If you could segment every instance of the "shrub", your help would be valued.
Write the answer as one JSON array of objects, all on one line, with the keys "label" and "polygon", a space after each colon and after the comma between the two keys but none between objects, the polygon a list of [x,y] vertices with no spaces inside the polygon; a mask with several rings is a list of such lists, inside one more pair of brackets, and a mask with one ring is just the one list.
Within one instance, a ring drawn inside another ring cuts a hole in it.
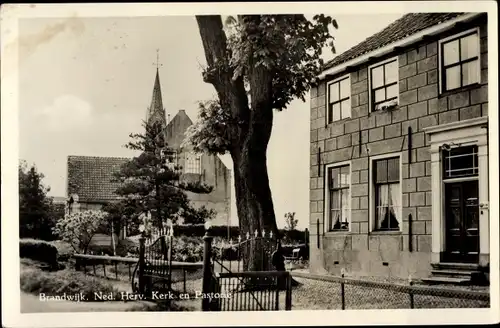
[{"label": "shrub", "polygon": [[47,296],[60,295],[73,295],[78,293],[82,293],[87,301],[100,301],[94,298],[94,292],[102,292],[103,294],[113,292],[113,295],[119,297],[121,294],[112,284],[101,280],[99,278],[88,276],[82,273],[68,270],[64,270],[53,272],[42,271],[35,267],[22,265],[20,278],[21,290],[28,293],[32,293],[38,295],[44,292]]},{"label": "shrub", "polygon": [[30,239],[20,239],[20,258],[27,258],[38,261],[46,263],[52,266],[57,267],[58,251],[56,247],[48,242],[40,240]]},{"label": "shrub", "polygon": [[67,261],[75,252],[75,251],[72,246],[68,243],[61,240],[51,241],[50,244],[57,248],[58,254],[58,261]]}]

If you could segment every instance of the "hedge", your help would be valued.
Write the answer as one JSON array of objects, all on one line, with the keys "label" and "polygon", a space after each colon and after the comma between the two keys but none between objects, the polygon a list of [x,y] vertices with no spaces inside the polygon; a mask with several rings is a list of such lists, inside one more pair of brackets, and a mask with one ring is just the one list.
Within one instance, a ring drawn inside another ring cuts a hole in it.
[{"label": "hedge", "polygon": [[[205,228],[203,224],[199,224],[195,225],[179,225],[174,227],[174,235],[178,236],[199,237],[203,237],[205,234]],[[288,230],[280,229],[279,232],[282,237],[282,239],[288,243],[307,243],[306,231],[294,230]],[[228,234],[228,226],[211,226],[211,235],[215,237],[227,238]],[[236,239],[239,235],[239,226],[230,226],[229,231],[231,238]]]},{"label": "hedge", "polygon": [[32,239],[21,239],[19,244],[20,248],[20,258],[27,258],[38,261],[46,263],[56,267],[57,265],[58,251],[56,247],[48,242],[40,240]]}]

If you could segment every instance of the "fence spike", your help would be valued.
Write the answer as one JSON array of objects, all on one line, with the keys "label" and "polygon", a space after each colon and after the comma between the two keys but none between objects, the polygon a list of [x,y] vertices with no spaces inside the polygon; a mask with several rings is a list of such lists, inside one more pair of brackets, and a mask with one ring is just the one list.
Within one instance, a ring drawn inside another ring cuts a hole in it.
[{"label": "fence spike", "polygon": [[258,230],[256,229],[254,233],[256,238],[258,235]]},{"label": "fence spike", "polygon": [[269,233],[271,240],[273,237],[273,233],[271,230],[270,235]]},{"label": "fence spike", "polygon": [[249,239],[250,237],[250,235],[248,231],[247,231],[246,235],[246,239]]},{"label": "fence spike", "polygon": [[265,229],[263,229],[262,232],[262,236],[264,239],[265,235]]},{"label": "fence spike", "polygon": [[238,243],[241,243],[241,239],[242,239],[240,234],[238,237]]}]

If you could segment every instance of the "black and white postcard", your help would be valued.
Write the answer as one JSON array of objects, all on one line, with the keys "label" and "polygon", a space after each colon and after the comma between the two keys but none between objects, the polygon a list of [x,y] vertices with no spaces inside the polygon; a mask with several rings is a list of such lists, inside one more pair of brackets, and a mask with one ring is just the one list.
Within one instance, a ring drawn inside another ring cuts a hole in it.
[{"label": "black and white postcard", "polygon": [[497,4],[492,1],[373,2],[207,3],[3,4],[1,8],[2,208],[2,323],[5,327],[296,325],[494,323],[499,321],[498,100]]}]

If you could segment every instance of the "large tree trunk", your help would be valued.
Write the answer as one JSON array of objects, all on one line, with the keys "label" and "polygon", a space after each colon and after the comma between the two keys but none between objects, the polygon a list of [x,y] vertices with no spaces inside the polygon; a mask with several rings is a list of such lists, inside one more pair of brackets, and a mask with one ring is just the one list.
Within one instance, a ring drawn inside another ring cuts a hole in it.
[{"label": "large tree trunk", "polygon": [[[273,119],[272,96],[272,75],[264,66],[253,67],[247,74],[250,86],[250,95],[253,103],[250,110],[242,76],[233,80],[233,70],[228,63],[230,56],[227,45],[227,40],[223,28],[221,17],[217,16],[196,16],[205,52],[208,68],[204,75],[205,82],[210,83],[215,87],[222,107],[230,111],[232,118],[239,123],[231,126],[229,132],[231,143],[230,153],[233,161],[234,169],[237,211],[241,233],[244,235],[248,232],[252,237],[256,231],[260,237],[262,231],[273,232],[274,236],[278,234],[268,175],[266,151],[271,134]],[[244,270],[258,270],[269,269],[262,257],[264,253],[263,244],[258,242],[245,251]],[[259,16],[248,16],[243,19],[260,20]]]}]

